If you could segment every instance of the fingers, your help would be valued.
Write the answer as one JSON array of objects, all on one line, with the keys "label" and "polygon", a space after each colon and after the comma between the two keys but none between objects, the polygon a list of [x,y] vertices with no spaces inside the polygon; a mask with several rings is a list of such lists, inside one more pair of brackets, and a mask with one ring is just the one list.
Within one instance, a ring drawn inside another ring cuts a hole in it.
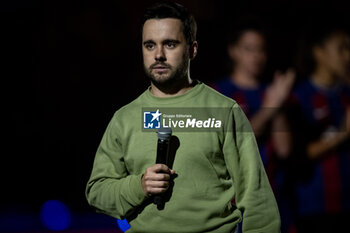
[{"label": "fingers", "polygon": [[276,72],[275,70],[273,82],[267,87],[264,100],[263,106],[266,107],[271,107],[276,108],[281,107],[281,106],[285,101],[288,97],[295,80],[295,72],[293,69],[289,69],[284,73],[278,70]]},{"label": "fingers", "polygon": [[280,72],[282,71],[277,70],[274,75],[274,84],[279,85],[289,86],[289,85],[294,83],[295,77],[296,75],[294,69],[290,68],[284,73]]},{"label": "fingers", "polygon": [[143,176],[142,177],[142,187],[144,192],[149,196],[162,193],[166,191],[169,187],[169,182],[171,178],[171,175],[175,174],[175,171],[171,169],[167,166],[163,164],[156,164],[146,169],[146,170]]},{"label": "fingers", "polygon": [[152,169],[150,170],[157,173],[170,173],[170,168],[164,164],[156,164],[152,166],[148,169]]},{"label": "fingers", "polygon": [[288,86],[292,86],[295,80],[296,74],[294,69],[289,68],[286,73],[286,82]]},{"label": "fingers", "polygon": [[168,181],[170,180],[170,176],[169,174],[161,173],[152,173],[146,172],[144,175],[144,176],[146,180],[157,181]]},{"label": "fingers", "polygon": [[148,186],[151,188],[158,189],[163,189],[165,191],[169,186],[169,181],[156,181],[148,180],[150,181],[146,181]]},{"label": "fingers", "polygon": [[[275,73],[273,82],[271,86],[274,92],[279,92],[280,94],[279,98],[283,98],[283,99],[287,96],[291,89],[294,83],[295,79],[295,73],[294,69],[289,68],[285,73],[281,73],[280,71],[276,71]],[[275,94],[278,95],[277,93]]]},{"label": "fingers", "polygon": [[144,190],[149,196],[159,194],[165,192],[169,187],[169,182],[167,181],[158,181],[146,180],[145,182],[145,186]]}]

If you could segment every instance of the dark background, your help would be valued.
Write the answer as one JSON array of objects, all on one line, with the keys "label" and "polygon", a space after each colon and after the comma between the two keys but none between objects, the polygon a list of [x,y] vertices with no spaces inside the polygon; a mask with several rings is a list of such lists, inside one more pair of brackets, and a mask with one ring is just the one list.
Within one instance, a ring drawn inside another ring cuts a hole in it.
[{"label": "dark background", "polygon": [[[0,213],[2,217],[10,213],[37,213],[46,200],[57,199],[66,203],[73,212],[84,213],[92,212],[85,199],[84,189],[90,174],[95,152],[107,124],[115,111],[141,94],[149,84],[143,73],[141,50],[140,21],[144,8],[157,1],[90,1],[66,0],[56,1],[15,0],[0,2],[1,28],[2,79],[3,98],[2,113],[5,118],[2,122],[3,142],[1,157]],[[294,65],[298,42],[305,29],[306,23],[316,15],[331,18],[339,15],[348,20],[350,1],[330,1],[326,2],[301,0],[239,1],[194,0],[190,1],[177,1],[188,8],[195,16],[198,26],[199,54],[191,64],[191,77],[208,83],[221,77],[228,73],[225,39],[229,26],[242,16],[249,14],[261,17],[268,30],[269,58],[265,79],[268,81],[275,69],[284,69]]]}]

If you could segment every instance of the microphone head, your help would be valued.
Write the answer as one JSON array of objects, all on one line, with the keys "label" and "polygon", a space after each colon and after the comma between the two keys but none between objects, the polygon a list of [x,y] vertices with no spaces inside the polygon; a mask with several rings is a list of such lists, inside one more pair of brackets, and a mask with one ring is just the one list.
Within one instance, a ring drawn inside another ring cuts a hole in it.
[{"label": "microphone head", "polygon": [[161,128],[157,130],[157,133],[158,139],[163,140],[169,140],[171,138],[172,132],[171,128],[170,127],[168,128]]}]

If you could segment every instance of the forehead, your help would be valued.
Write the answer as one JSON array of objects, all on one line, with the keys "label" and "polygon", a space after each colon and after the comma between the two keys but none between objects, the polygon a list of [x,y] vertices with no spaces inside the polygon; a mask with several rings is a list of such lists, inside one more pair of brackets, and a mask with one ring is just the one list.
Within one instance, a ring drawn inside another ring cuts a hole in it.
[{"label": "forehead", "polygon": [[180,19],[170,18],[166,18],[164,19],[150,19],[145,22],[143,27],[142,34],[142,40],[144,41],[151,40],[158,41],[156,40],[172,39],[176,39],[181,41],[184,37],[184,36],[182,28],[182,23]]},{"label": "forehead", "polygon": [[264,36],[258,32],[253,30],[247,30],[243,32],[239,39],[239,43],[243,43],[256,44],[256,43],[263,44],[265,43]]}]

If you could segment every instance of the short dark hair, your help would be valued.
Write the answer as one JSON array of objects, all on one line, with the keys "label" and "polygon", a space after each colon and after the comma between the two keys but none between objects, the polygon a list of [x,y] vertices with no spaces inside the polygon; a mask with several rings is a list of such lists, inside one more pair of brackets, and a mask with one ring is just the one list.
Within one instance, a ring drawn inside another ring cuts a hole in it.
[{"label": "short dark hair", "polygon": [[317,47],[321,47],[330,39],[334,36],[338,34],[343,34],[350,35],[348,29],[349,27],[347,22],[342,15],[333,16],[332,18],[324,17],[325,14],[319,13],[319,15],[316,15],[309,19],[304,26],[303,32],[300,36],[298,44],[298,49],[295,58],[295,63],[298,70],[301,76],[309,76],[315,69],[317,64],[313,53],[313,48]]},{"label": "short dark hair", "polygon": [[160,2],[155,4],[151,6],[146,9],[142,19],[142,24],[141,33],[144,24],[147,20],[152,19],[158,19],[171,18],[180,19],[183,25],[183,31],[187,44],[191,44],[196,40],[197,26],[196,22],[194,18],[188,11],[185,7],[177,3],[168,1],[166,2]]},{"label": "short dark hair", "polygon": [[261,21],[261,19],[255,16],[249,15],[248,16],[242,17],[237,20],[233,25],[231,25],[227,35],[226,42],[229,45],[235,45],[240,39],[243,34],[248,31],[252,31],[257,33],[264,37],[266,39],[267,35],[266,31],[265,26]]}]

